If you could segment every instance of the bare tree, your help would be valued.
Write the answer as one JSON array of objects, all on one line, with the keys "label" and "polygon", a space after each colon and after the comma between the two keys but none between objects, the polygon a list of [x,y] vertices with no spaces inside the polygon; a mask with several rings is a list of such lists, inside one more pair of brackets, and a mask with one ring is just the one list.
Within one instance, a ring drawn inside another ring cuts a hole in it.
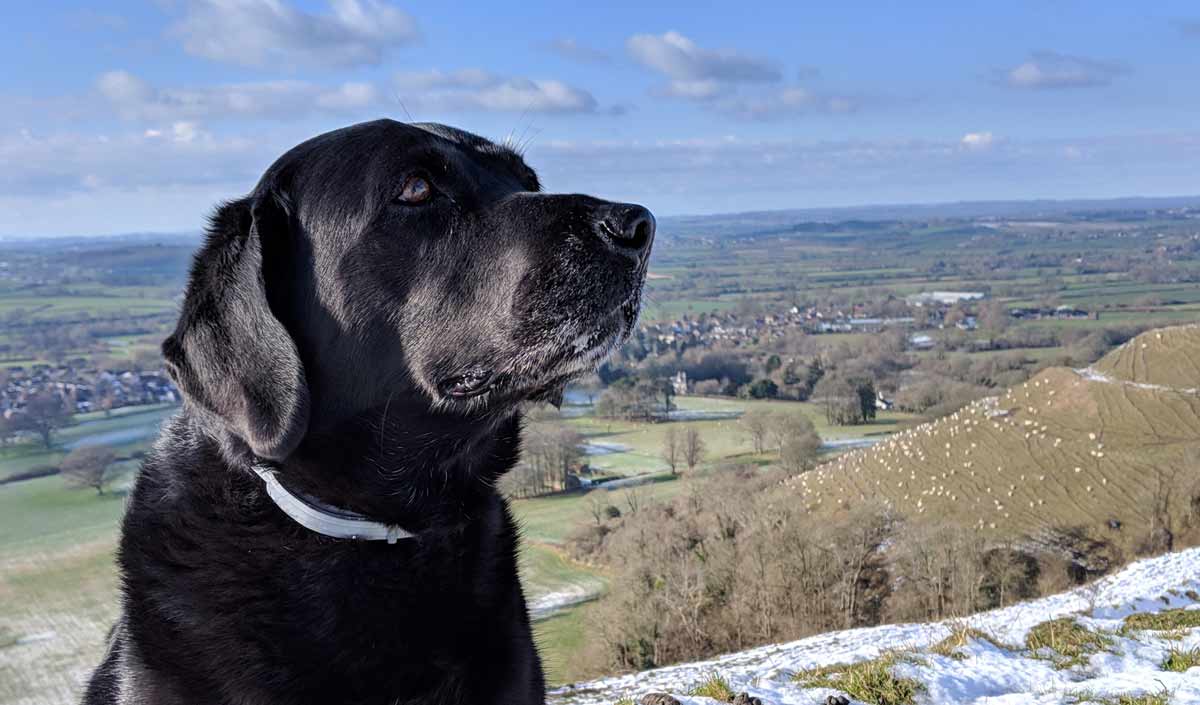
[{"label": "bare tree", "polygon": [[624,494],[625,501],[631,515],[636,515],[638,511],[643,504],[645,499],[643,486],[635,485],[628,488]]},{"label": "bare tree", "polygon": [[677,474],[677,466],[682,461],[684,440],[676,427],[670,425],[664,433],[661,451],[663,459],[669,467],[672,475]]},{"label": "bare tree", "polygon": [[115,451],[103,446],[90,445],[78,448],[66,456],[62,463],[60,472],[68,484],[77,487],[90,487],[95,489],[98,495],[103,495],[105,486],[110,478],[109,471],[116,458]]},{"label": "bare tree", "polygon": [[808,431],[798,435],[789,437],[783,443],[780,453],[780,463],[788,472],[795,473],[804,472],[812,468],[816,462],[822,443],[820,438],[815,431]]},{"label": "bare tree", "polygon": [[683,446],[683,455],[689,471],[694,470],[697,465],[702,461],[706,452],[705,445],[698,431],[693,427],[688,427],[685,434]]},{"label": "bare tree", "polygon": [[602,526],[605,516],[606,503],[599,498],[600,492],[595,491],[588,493],[587,500],[587,504],[589,511],[597,526]]},{"label": "bare tree", "polygon": [[766,441],[771,426],[772,414],[764,410],[752,410],[745,413],[740,421],[747,434],[749,435],[756,454],[760,454],[765,451]]},{"label": "bare tree", "polygon": [[785,443],[790,439],[811,435],[816,436],[815,426],[809,418],[802,412],[772,415],[771,421],[768,427],[768,437],[776,451],[782,455]]},{"label": "bare tree", "polygon": [[49,450],[52,446],[54,432],[70,424],[71,418],[70,414],[63,402],[59,397],[53,394],[43,394],[27,401],[23,413],[17,416],[19,429],[34,432],[40,437],[45,448]]}]

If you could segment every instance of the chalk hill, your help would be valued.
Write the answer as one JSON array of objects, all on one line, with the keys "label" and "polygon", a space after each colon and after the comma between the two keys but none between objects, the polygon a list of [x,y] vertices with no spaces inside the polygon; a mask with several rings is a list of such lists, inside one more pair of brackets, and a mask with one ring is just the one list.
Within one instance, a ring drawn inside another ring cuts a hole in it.
[{"label": "chalk hill", "polygon": [[1048,527],[1085,526],[1107,534],[1119,545],[1132,546],[1149,535],[1156,498],[1171,488],[1171,510],[1181,523],[1192,509],[1191,499],[1200,493],[1200,326],[1184,326],[1145,332],[1087,369],[1049,368],[1023,384],[973,404],[949,416],[902,432],[872,447],[848,453],[810,473],[789,480],[792,489],[813,509],[837,508],[872,499],[883,501],[902,515],[973,527],[1000,537],[1034,535]]},{"label": "chalk hill", "polygon": [[1091,368],[1094,372],[1106,377],[1135,383],[1196,390],[1200,383],[1200,325],[1188,325],[1157,330],[1141,335],[1110,353]]}]

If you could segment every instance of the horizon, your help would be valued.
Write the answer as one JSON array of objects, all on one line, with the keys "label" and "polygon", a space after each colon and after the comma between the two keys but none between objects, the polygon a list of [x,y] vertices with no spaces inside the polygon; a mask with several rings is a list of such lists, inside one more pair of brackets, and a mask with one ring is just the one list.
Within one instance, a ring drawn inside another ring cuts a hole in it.
[{"label": "horizon", "polygon": [[1133,7],[1118,3],[1021,3],[1001,9],[941,5],[870,9],[760,5],[695,12],[640,4],[634,13],[536,3],[501,10],[482,3],[433,8],[382,0],[165,0],[153,3],[116,2],[98,11],[82,3],[20,6],[0,34],[0,57],[24,70],[0,78],[0,92],[9,108],[0,119],[0,157],[13,167],[0,176],[0,237],[195,231],[216,202],[245,194],[275,157],[313,134],[375,117],[444,122],[523,147],[549,189],[640,202],[662,217],[893,204],[1160,197],[1199,192],[1200,131],[1193,124],[1200,97],[1184,90],[1200,66],[1200,13],[1186,1]]},{"label": "horizon", "polygon": [[[921,213],[920,217],[951,220],[965,220],[987,218],[1024,218],[1067,214],[1061,210],[1076,208],[1106,210],[1117,206],[1153,210],[1180,208],[1200,208],[1200,193],[1157,196],[1119,196],[1107,198],[974,200],[966,201],[871,203],[842,206],[814,206],[799,208],[780,208],[761,210],[701,212],[658,215],[659,224],[677,221],[794,214],[802,222],[839,222],[831,217],[817,217],[818,214],[847,214],[848,219],[871,221],[906,220],[901,216],[872,214],[871,212],[899,209],[928,210],[959,208],[979,208],[981,212],[953,214]],[[46,241],[161,237],[172,238],[203,237],[204,229],[123,231],[82,233],[57,233],[34,236],[0,234],[0,244],[20,244]],[[1038,211],[1023,213],[998,211],[985,214],[982,209],[1017,207],[1046,206],[1051,212]],[[812,220],[802,220],[804,215],[812,215]],[[662,233],[673,237],[677,233]],[[1170,204],[1163,202],[1190,202]]]}]

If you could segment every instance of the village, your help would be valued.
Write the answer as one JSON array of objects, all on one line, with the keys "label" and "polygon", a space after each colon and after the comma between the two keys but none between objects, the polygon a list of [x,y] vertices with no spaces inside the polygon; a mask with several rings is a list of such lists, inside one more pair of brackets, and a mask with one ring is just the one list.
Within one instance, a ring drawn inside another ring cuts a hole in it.
[{"label": "village", "polygon": [[77,368],[66,365],[37,364],[27,368],[20,366],[9,367],[0,374],[0,415],[7,419],[24,414],[30,400],[45,398],[56,398],[62,401],[65,408],[73,413],[110,410],[122,407],[166,403],[179,403],[179,392],[166,374],[159,370],[149,371],[122,369]]},{"label": "village", "polygon": [[[908,346],[916,350],[933,348],[936,342],[932,336],[919,332],[954,328],[964,331],[975,331],[980,325],[979,315],[972,306],[990,300],[986,292],[931,291],[913,295],[887,308],[893,311],[901,309],[906,315],[871,315],[884,307],[856,304],[843,308],[794,305],[781,312],[750,315],[733,311],[703,313],[693,316],[686,315],[670,322],[644,324],[639,331],[643,343],[650,349],[697,347],[745,347],[757,345],[797,333],[813,335],[877,333],[887,329],[909,330]],[[1093,319],[1098,315],[1094,313],[1066,305],[1054,307],[1030,307],[1004,308],[1005,316],[1012,321]]]}]

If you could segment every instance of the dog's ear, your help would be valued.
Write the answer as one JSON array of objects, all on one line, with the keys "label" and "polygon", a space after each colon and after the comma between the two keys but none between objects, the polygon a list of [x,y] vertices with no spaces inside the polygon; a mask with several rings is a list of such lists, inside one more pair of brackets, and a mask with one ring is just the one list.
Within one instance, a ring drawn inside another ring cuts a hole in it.
[{"label": "dog's ear", "polygon": [[245,442],[256,456],[276,461],[283,460],[298,446],[308,427],[309,397],[304,371],[294,340],[269,307],[263,263],[264,250],[279,251],[289,239],[290,218],[285,198],[268,190],[259,194],[225,204],[212,216],[205,245],[195,257],[177,329],[162,345],[169,373],[189,400],[219,417],[230,432]]}]

